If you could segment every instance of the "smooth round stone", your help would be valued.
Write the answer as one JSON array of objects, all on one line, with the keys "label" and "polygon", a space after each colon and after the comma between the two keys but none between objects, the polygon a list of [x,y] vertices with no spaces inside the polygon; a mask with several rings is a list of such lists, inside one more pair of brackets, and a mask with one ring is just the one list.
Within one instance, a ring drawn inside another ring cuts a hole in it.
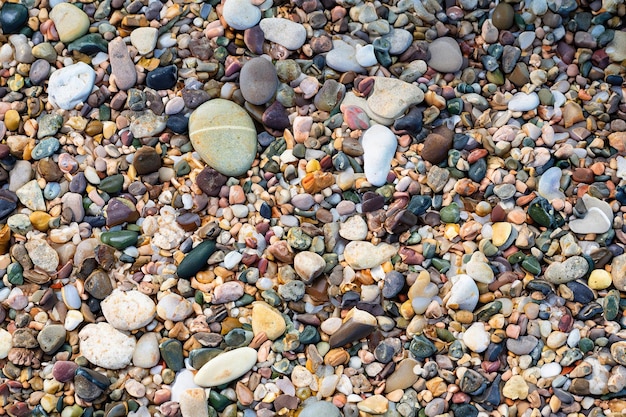
[{"label": "smooth round stone", "polygon": [[194,111],[189,120],[189,137],[194,148],[207,164],[222,174],[229,176],[239,176],[244,174],[251,166],[256,155],[257,145],[257,138],[256,131],[253,121],[245,110],[233,102],[222,99],[214,99],[203,104]]},{"label": "smooth round stone", "polygon": [[489,345],[490,341],[489,334],[485,329],[484,323],[478,322],[473,324],[464,332],[463,339],[464,344],[471,350],[474,352],[480,353],[485,351]]},{"label": "smooth round stone", "polygon": [[92,67],[82,62],[79,62],[60,69],[55,70],[49,78],[48,91],[48,97],[51,102],[62,109],[66,110],[70,110],[87,99],[91,92],[95,82],[95,72]]},{"label": "smooth round stone", "polygon": [[224,6],[222,12],[222,16],[228,25],[234,29],[239,30],[245,30],[257,25],[261,19],[261,10],[249,0],[229,0],[224,3]]},{"label": "smooth round stone", "polygon": [[54,22],[55,28],[59,36],[60,41],[67,44],[79,38],[88,32],[90,23],[88,15],[75,5],[70,3],[62,2],[53,7],[49,14],[50,18]]},{"label": "smooth round stone", "polygon": [[43,59],[38,59],[32,64],[30,68],[29,75],[30,80],[33,85],[40,85],[47,79],[50,72],[51,67],[50,63]]},{"label": "smooth round stone", "polygon": [[150,27],[140,27],[133,30],[130,35],[130,39],[131,43],[138,51],[142,55],[148,54],[153,51],[156,46],[158,37],[158,29]]},{"label": "smooth round stone", "polygon": [[337,39],[332,41],[333,45],[333,49],[326,55],[326,64],[333,69],[340,72],[344,72],[353,71],[359,73],[364,73],[365,69],[360,65],[356,59],[356,49],[351,45],[341,40]]},{"label": "smooth round stone", "polygon": [[4,34],[10,34],[19,32],[26,22],[28,18],[28,10],[23,4],[11,3],[6,2],[0,11],[0,26]]},{"label": "smooth round stone", "polygon": [[138,175],[143,175],[150,174],[158,171],[162,164],[161,157],[154,148],[147,146],[143,146],[135,152],[133,159],[133,165]]},{"label": "smooth round stone", "polygon": [[402,116],[410,106],[421,103],[424,99],[424,94],[420,88],[414,85],[398,79],[383,77],[375,77],[373,90],[367,100],[367,103],[372,112],[381,117],[389,119],[395,119]]},{"label": "smooth round stone", "polygon": [[320,276],[326,267],[326,262],[323,257],[316,253],[307,251],[303,251],[296,254],[294,258],[294,268],[296,272],[304,281],[309,282]]},{"label": "smooth round stone", "polygon": [[160,67],[148,73],[145,81],[147,86],[156,90],[164,90],[173,88],[176,84],[178,77],[178,70],[176,65],[171,65],[164,67]]},{"label": "smooth round stone", "polygon": [[365,132],[362,139],[364,165],[364,169],[367,180],[374,186],[383,186],[387,181],[387,176],[391,167],[391,163],[397,147],[397,140],[395,134],[387,127],[380,125],[374,125]]},{"label": "smooth round stone", "polygon": [[283,18],[265,18],[260,21],[259,25],[264,34],[266,40],[276,43],[283,46],[289,50],[296,50],[304,44],[306,40],[306,30],[302,24]]},{"label": "smooth round stone", "polygon": [[435,165],[437,165],[442,162],[447,158],[448,152],[452,147],[453,143],[453,138],[434,133],[432,133],[426,137],[421,154],[423,159]]},{"label": "smooth round stone", "polygon": [[541,368],[541,377],[544,378],[551,378],[556,376],[560,374],[562,369],[561,364],[560,366],[558,362],[553,362],[543,365]]},{"label": "smooth round stone", "polygon": [[42,329],[37,336],[37,341],[39,344],[39,346],[43,352],[48,354],[52,354],[58,350],[62,346],[65,341],[66,337],[66,332],[65,328],[61,325],[48,325]]},{"label": "smooth round stone", "polygon": [[413,41],[413,37],[412,33],[404,29],[394,29],[388,34],[382,37],[389,42],[390,46],[389,50],[389,54],[394,55],[399,55],[406,51]]},{"label": "smooth round stone", "polygon": [[463,57],[459,45],[455,39],[448,37],[436,38],[429,46],[428,49],[430,57],[428,61],[428,66],[439,72],[448,73],[452,73],[460,70],[463,64]]},{"label": "smooth round stone", "polygon": [[156,312],[156,308],[154,303],[150,297],[136,290],[132,290],[126,292],[116,289],[100,303],[102,311],[108,322],[117,330],[135,330],[144,327],[152,321]]},{"label": "smooth round stone", "polygon": [[118,89],[123,90],[127,90],[133,87],[137,81],[137,73],[133,62],[128,51],[127,45],[121,37],[117,37],[108,43],[108,52],[111,68],[112,76]]},{"label": "smooth round stone", "polygon": [[586,259],[580,256],[573,256],[562,262],[554,262],[548,266],[548,267],[545,271],[544,276],[545,280],[554,284],[562,284],[582,278],[588,271],[589,265],[586,260]]},{"label": "smooth round stone", "polygon": [[374,53],[374,49],[373,45],[369,44],[361,47],[357,46],[355,57],[359,65],[366,67],[372,66],[377,64],[377,60]]},{"label": "smooth round stone", "polygon": [[276,70],[273,64],[267,59],[260,57],[249,60],[244,64],[240,72],[240,86],[241,92],[245,100],[254,105],[261,105],[270,101],[276,92],[278,81]]},{"label": "smooth round stone", "polygon": [[88,361],[97,366],[112,370],[121,369],[130,364],[136,344],[135,338],[117,330],[108,323],[101,322],[96,324],[87,324],[78,334],[79,340],[80,352]]},{"label": "smooth round stone", "polygon": [[251,322],[253,333],[254,331],[255,336],[263,332],[264,332],[269,340],[274,340],[283,335],[286,329],[286,323],[282,315],[280,312],[266,303],[261,301],[258,301],[253,304]]},{"label": "smooth round stone", "polygon": [[527,94],[523,92],[517,92],[511,99],[508,103],[508,109],[511,111],[517,111],[521,112],[533,110],[539,106],[540,102],[539,96],[534,92]]},{"label": "smooth round stone", "polygon": [[5,359],[8,355],[9,352],[13,346],[12,335],[8,331],[4,329],[0,329],[0,359]]},{"label": "smooth round stone", "polygon": [[194,377],[194,383],[202,387],[213,387],[228,383],[240,377],[249,371],[256,364],[257,358],[257,350],[247,347],[242,347],[221,354],[204,364]]},{"label": "smooth round stone", "polygon": [[513,25],[514,21],[514,17],[515,13],[513,7],[509,3],[501,2],[494,8],[492,16],[492,22],[495,27],[500,30],[507,30]]},{"label": "smooth round stone", "polygon": [[75,362],[71,361],[56,361],[52,369],[52,374],[55,379],[60,382],[64,383],[70,381],[74,378],[75,372],[78,366]]},{"label": "smooth round stone", "polygon": [[161,319],[177,322],[186,319],[193,312],[192,303],[179,295],[174,293],[170,293],[161,298],[156,306],[156,312]]},{"label": "smooth round stone", "polygon": [[341,412],[333,403],[325,401],[316,401],[314,402],[310,402],[299,412],[299,417],[318,417],[322,416],[327,417],[341,417]]},{"label": "smooth round stone", "polygon": [[612,279],[610,273],[603,269],[596,269],[591,272],[588,280],[588,284],[590,288],[596,290],[600,290],[608,288],[612,283]]},{"label": "smooth round stone", "polygon": [[149,332],[142,335],[137,342],[132,358],[133,365],[139,367],[148,369],[156,366],[159,362],[160,358],[159,343],[158,344],[159,335],[153,332]]},{"label": "smooth round stone", "polygon": [[389,272],[385,276],[384,281],[384,285],[382,291],[383,297],[389,299],[394,297],[400,293],[403,288],[405,284],[405,279],[403,274],[394,270]]},{"label": "smooth round stone", "polygon": [[462,274],[452,277],[453,285],[446,302],[446,307],[458,310],[462,310],[473,311],[478,303],[479,292],[476,283],[469,275]]}]

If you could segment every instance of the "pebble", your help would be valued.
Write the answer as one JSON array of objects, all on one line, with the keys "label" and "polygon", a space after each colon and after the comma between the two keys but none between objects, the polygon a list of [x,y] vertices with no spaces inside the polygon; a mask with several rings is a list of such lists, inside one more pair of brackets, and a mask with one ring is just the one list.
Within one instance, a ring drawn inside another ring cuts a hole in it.
[{"label": "pebble", "polygon": [[154,303],[147,295],[135,290],[124,292],[116,289],[100,303],[103,313],[108,323],[118,330],[137,330],[149,324],[155,316],[156,308]]},{"label": "pebble", "polygon": [[448,37],[442,37],[436,39],[428,45],[428,49],[429,55],[428,66],[437,71],[444,73],[453,73],[459,71],[463,65],[463,57],[459,45],[455,39]]},{"label": "pebble", "polygon": [[252,120],[245,110],[233,103],[222,99],[216,99],[205,103],[196,109],[191,115],[189,122],[189,135],[194,148],[205,162],[222,174],[228,176],[238,176],[244,174],[250,167],[256,155],[256,131]]},{"label": "pebble", "polygon": [[241,92],[246,101],[252,104],[258,105],[262,105],[268,102],[273,97],[276,92],[276,88],[278,84],[278,80],[275,67],[270,61],[262,57],[254,58],[244,64],[240,72],[240,84]]},{"label": "pebble", "polygon": [[[64,110],[69,110],[86,101],[94,86],[96,75],[93,69],[85,63],[80,62],[56,70],[50,75],[48,85],[48,96],[52,103]],[[74,5],[70,7],[76,8]]]},{"label": "pebble", "polygon": [[366,241],[352,241],[347,244],[344,250],[344,257],[347,263],[354,269],[362,269],[373,268],[380,265],[391,258],[396,252],[393,246],[383,243],[376,245]]},{"label": "pebble", "polygon": [[129,54],[127,46],[122,38],[118,37],[109,42],[108,47],[108,51],[111,67],[112,76],[114,77],[116,86],[121,90],[127,90],[135,86],[137,79],[137,75],[134,64]]},{"label": "pebble", "polygon": [[134,366],[149,369],[155,366],[159,363],[160,357],[158,338],[158,334],[153,332],[149,332],[143,334],[137,341],[132,357],[132,362]]},{"label": "pebble", "polygon": [[[139,27],[132,30],[130,37],[130,42],[137,50],[141,55],[146,55],[152,52],[155,48],[157,43],[158,35],[158,31],[156,28],[148,27]],[[109,49],[111,44],[109,43]]]},{"label": "pebble", "polygon": [[[66,44],[75,40],[86,34],[88,32],[90,23],[88,15],[82,10],[74,4],[64,2],[60,2],[53,7],[49,14],[50,19],[54,22],[55,29],[58,34],[60,41]],[[70,108],[61,107],[68,110]]]},{"label": "pebble", "polygon": [[397,145],[397,139],[391,130],[384,126],[380,125],[374,125],[364,133],[362,140],[364,155],[364,169],[367,180],[374,186],[380,186],[386,183],[391,161],[395,153]]},{"label": "pebble", "polygon": [[240,377],[246,373],[256,364],[257,358],[257,351],[248,347],[242,347],[221,354],[212,359],[204,365],[198,371],[194,378],[194,382],[200,386],[205,387],[212,387],[222,385],[234,380]]},{"label": "pebble", "polygon": [[51,325],[44,327],[41,332],[38,333],[37,338],[37,342],[39,346],[44,352],[48,354],[52,354],[56,352],[62,346],[66,339],[66,331],[64,327],[60,325]]},{"label": "pebble", "polygon": [[24,5],[15,3],[6,3],[0,10],[0,24],[3,30],[3,33],[8,34],[17,33],[21,29],[28,19],[28,9]]},{"label": "pebble", "polygon": [[261,19],[261,10],[249,0],[228,0],[224,5],[222,12],[222,16],[227,24],[234,29],[239,30],[246,30],[258,24]]},{"label": "pebble", "polygon": [[283,46],[289,50],[295,51],[301,47],[306,42],[306,30],[303,25],[287,19],[281,18],[265,18],[260,20],[259,25],[264,35],[265,39]]},{"label": "pebble", "polygon": [[464,344],[473,352],[481,353],[485,351],[489,345],[490,341],[489,334],[485,329],[484,323],[476,322],[478,323],[474,323],[464,332],[463,339]]},{"label": "pebble", "polygon": [[183,391],[179,398],[180,410],[183,416],[196,417],[207,417],[210,415],[205,390],[197,388],[195,389],[190,389]]},{"label": "pebble", "polygon": [[511,99],[508,103],[508,110],[516,112],[523,112],[536,109],[540,103],[539,97],[535,92],[528,94],[521,92],[517,92]]},{"label": "pebble", "polygon": [[395,119],[403,115],[410,106],[421,103],[424,99],[424,93],[418,87],[401,80],[382,77],[375,77],[373,89],[367,100],[368,105],[371,110],[382,118]]},{"label": "pebble", "polygon": [[254,334],[257,335],[264,332],[266,336],[269,340],[275,340],[284,334],[286,329],[286,323],[283,317],[277,310],[266,303],[261,301],[256,301],[252,309],[251,323]]},{"label": "pebble", "polygon": [[459,310],[473,311],[477,304],[478,304],[479,296],[478,288],[475,281],[468,275],[463,274],[453,277],[453,284],[446,302],[446,307]]},{"label": "pebble", "polygon": [[80,330],[78,334],[80,350],[81,354],[90,362],[97,366],[107,369],[115,370],[125,368],[131,361],[136,343],[135,338],[117,330],[108,323],[101,322],[97,324],[88,324]]}]

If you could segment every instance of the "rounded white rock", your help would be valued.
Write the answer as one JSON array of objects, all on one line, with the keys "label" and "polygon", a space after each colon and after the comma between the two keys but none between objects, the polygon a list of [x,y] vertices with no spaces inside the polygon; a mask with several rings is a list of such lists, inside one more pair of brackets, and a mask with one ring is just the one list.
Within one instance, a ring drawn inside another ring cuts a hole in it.
[{"label": "rounded white rock", "polygon": [[92,67],[82,62],[81,62],[58,69],[51,74],[48,85],[48,97],[50,102],[64,110],[70,110],[87,99],[91,92],[95,82],[95,72]]},{"label": "rounded white rock", "polygon": [[136,330],[149,324],[155,316],[156,311],[156,307],[153,301],[146,295],[136,290],[132,290],[126,292],[116,289],[101,302],[101,308],[103,313],[109,324],[119,330]]},{"label": "rounded white rock", "polygon": [[222,16],[228,25],[234,29],[239,30],[246,30],[256,25],[261,19],[261,10],[249,0],[227,0],[224,4],[222,14]]},{"label": "rounded white rock", "polygon": [[484,352],[489,345],[490,341],[489,333],[485,329],[484,323],[480,322],[476,322],[469,327],[464,333],[463,338],[463,342],[468,348],[474,352],[479,353]]},{"label": "rounded white rock", "polygon": [[194,377],[194,383],[203,387],[213,387],[228,383],[240,377],[253,368],[257,361],[257,351],[249,347],[242,347],[220,354],[203,365]]},{"label": "rounded white rock", "polygon": [[136,344],[135,338],[117,330],[109,324],[104,322],[87,324],[78,334],[80,352],[88,361],[97,366],[107,369],[114,370],[121,369],[130,364]]},{"label": "rounded white rock", "polygon": [[397,145],[397,139],[394,133],[387,127],[380,125],[374,125],[365,132],[362,139],[362,145],[364,153],[364,171],[368,182],[375,186],[383,186],[387,181],[387,176],[391,167],[391,162],[396,151]]},{"label": "rounded white rock", "polygon": [[157,334],[152,331],[141,336],[137,343],[133,353],[132,362],[134,366],[148,369],[157,365],[160,359],[159,343]]}]

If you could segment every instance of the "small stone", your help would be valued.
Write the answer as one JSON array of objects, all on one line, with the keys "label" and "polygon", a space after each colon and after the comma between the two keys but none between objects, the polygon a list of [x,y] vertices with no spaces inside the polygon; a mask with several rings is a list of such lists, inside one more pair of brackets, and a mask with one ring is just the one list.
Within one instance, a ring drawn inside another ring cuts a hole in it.
[{"label": "small stone", "polygon": [[238,300],[244,293],[244,288],[241,282],[237,281],[231,281],[218,285],[214,290],[212,304],[222,304]]},{"label": "small stone", "polygon": [[59,265],[59,255],[46,241],[38,239],[29,240],[25,243],[25,247],[34,265],[46,272],[51,273],[55,273]]},{"label": "small stone", "polygon": [[473,311],[478,303],[479,292],[476,283],[469,275],[462,274],[454,277],[452,279],[453,284],[446,302],[446,307],[458,310],[462,310]]},{"label": "small stone", "polygon": [[413,385],[419,378],[413,370],[418,363],[417,361],[411,358],[406,358],[398,363],[395,370],[387,379],[385,386],[385,392],[388,393],[400,389],[406,389]]},{"label": "small stone", "polygon": [[400,292],[404,287],[405,283],[405,279],[403,274],[397,271],[392,270],[385,275],[384,281],[384,285],[382,289],[382,293],[384,298],[389,299],[393,298],[400,293]]},{"label": "small stone", "polygon": [[527,94],[523,92],[517,92],[511,99],[508,103],[508,109],[511,111],[516,111],[523,112],[527,111],[534,110],[539,106],[540,102],[539,98],[537,93],[533,93]]},{"label": "small stone", "polygon": [[13,346],[12,337],[11,333],[4,329],[0,329],[0,359],[5,359],[8,355],[9,352]]},{"label": "small stone", "polygon": [[173,88],[176,84],[178,77],[178,70],[176,65],[168,65],[170,66],[161,67],[149,72],[146,76],[146,84],[149,88],[153,88],[155,90],[165,90]]},{"label": "small stone", "polygon": [[521,375],[514,375],[504,385],[502,393],[504,397],[515,400],[518,399],[522,400],[526,399],[529,393],[529,386]]},{"label": "small stone", "polygon": [[537,345],[539,341],[537,338],[531,335],[526,336],[522,336],[517,339],[507,339],[506,344],[507,349],[512,353],[519,356],[529,354]]},{"label": "small stone", "polygon": [[612,283],[611,274],[605,270],[601,269],[594,269],[591,273],[588,279],[588,284],[591,289],[598,290],[602,290],[608,288]]},{"label": "small stone", "polygon": [[455,39],[448,37],[436,38],[429,46],[428,49],[430,57],[428,61],[428,66],[439,72],[448,73],[453,73],[460,70],[463,64],[463,57],[459,45]]},{"label": "small stone", "polygon": [[223,99],[214,99],[203,104],[192,113],[189,122],[189,135],[194,148],[205,162],[220,173],[229,176],[239,176],[245,173],[251,166],[256,155],[257,145],[256,130],[252,120],[245,110],[234,103]]},{"label": "small stone", "polygon": [[80,353],[90,362],[97,366],[112,370],[125,368],[131,361],[133,352],[135,348],[136,342],[135,338],[119,331],[109,324],[103,322],[96,324],[87,324],[78,334],[79,339]]},{"label": "small stone", "polygon": [[473,324],[464,332],[463,341],[468,348],[474,352],[481,353],[485,351],[489,345],[490,341],[489,334],[485,329],[484,323],[478,322]]},{"label": "small stone", "polygon": [[109,60],[110,60],[112,76],[115,81],[115,85],[121,90],[127,90],[135,86],[137,79],[137,73],[133,62],[129,54],[127,46],[121,37],[118,37],[109,42],[108,47]]},{"label": "small stone", "polygon": [[54,23],[55,28],[59,36],[60,41],[67,44],[79,38],[88,32],[90,23],[88,15],[82,10],[73,4],[64,2],[62,2],[55,5],[49,13],[50,18]]},{"label": "small stone", "polygon": [[65,328],[61,325],[48,325],[43,328],[37,335],[37,341],[41,349],[47,354],[52,354],[56,352],[65,342],[66,336],[66,332]]},{"label": "small stone", "polygon": [[358,409],[363,412],[373,414],[384,414],[388,409],[388,405],[389,401],[383,395],[377,394],[372,396],[368,397],[364,400],[357,403]]},{"label": "small stone", "polygon": [[254,105],[262,105],[268,102],[274,97],[278,83],[277,73],[273,64],[267,59],[260,57],[247,61],[243,66],[240,72],[240,86],[241,92],[245,100]]},{"label": "small stone", "polygon": [[452,136],[445,136],[433,133],[427,136],[421,153],[423,159],[435,165],[437,165],[447,159],[448,151],[452,148],[453,140]]},{"label": "small stone", "polygon": [[52,374],[55,379],[60,382],[64,383],[70,381],[74,378],[75,372],[79,366],[75,362],[71,361],[56,361],[52,369]]},{"label": "small stone", "polygon": [[170,320],[174,322],[178,322],[183,320],[190,316],[193,311],[192,304],[190,301],[177,294],[171,293],[161,298],[156,306],[156,312],[159,317],[165,320]]},{"label": "small stone", "polygon": [[158,29],[151,27],[141,27],[133,29],[130,35],[130,39],[131,43],[138,51],[142,55],[146,55],[152,52],[155,48],[157,43],[158,35]]},{"label": "small stone", "polygon": [[584,257],[578,256],[573,256],[562,262],[555,262],[549,265],[544,274],[546,281],[556,284],[562,284],[582,278],[588,271],[589,265]]},{"label": "small stone", "polygon": [[356,59],[356,49],[351,45],[339,39],[332,40],[333,48],[326,56],[326,64],[333,69],[340,72],[353,71],[357,73],[364,73],[365,69],[360,65]]},{"label": "small stone", "polygon": [[206,396],[205,390],[200,388],[188,389],[182,392],[179,399],[180,411],[184,417],[209,417],[208,402]]},{"label": "small stone", "polygon": [[149,332],[143,334],[138,340],[133,352],[132,361],[133,365],[139,367],[149,369],[155,366],[159,363],[160,357],[159,345],[158,341],[159,335],[153,332]]},{"label": "small stone", "polygon": [[[62,109],[69,110],[86,101],[91,92],[95,82],[95,71],[88,65],[82,62],[74,64],[55,70],[49,78],[48,89],[48,97],[51,102]],[[71,7],[77,8],[67,3],[60,3],[57,7],[65,4]]]},{"label": "small stone", "polygon": [[267,18],[260,20],[259,25],[264,34],[266,40],[279,44],[290,50],[294,51],[301,47],[306,42],[306,30],[302,24],[283,18]]},{"label": "small stone", "polygon": [[133,165],[138,175],[143,175],[150,174],[158,171],[162,164],[161,157],[154,148],[147,146],[143,146],[135,152],[133,160]]},{"label": "small stone", "polygon": [[508,3],[501,2],[493,9],[492,19],[493,25],[497,28],[501,30],[508,30],[513,25],[514,21],[514,15],[515,15],[513,7]]},{"label": "small stone", "polygon": [[269,340],[275,340],[284,334],[286,328],[286,324],[282,314],[266,303],[261,301],[258,301],[253,304],[251,322],[253,333],[254,331],[255,336],[263,332]]},{"label": "small stone", "polygon": [[617,290],[622,291],[626,291],[626,254],[622,254],[614,258],[611,264],[611,275],[613,284]]},{"label": "small stone", "polygon": [[387,127],[380,125],[374,125],[365,132],[362,139],[364,154],[364,170],[368,181],[375,186],[381,186],[386,183],[391,163],[397,147],[397,140],[395,134]]},{"label": "small stone", "polygon": [[222,16],[227,24],[235,30],[245,30],[257,25],[261,19],[261,10],[249,0],[229,0],[224,3],[224,6],[222,12]]},{"label": "small stone", "polygon": [[373,268],[380,265],[390,259],[397,251],[393,246],[385,243],[381,243],[376,245],[366,241],[352,241],[347,244],[344,250],[344,257],[347,263],[354,269],[364,269]]},{"label": "small stone", "polygon": [[228,383],[240,377],[249,371],[257,363],[257,351],[248,347],[242,347],[221,354],[212,359],[204,365],[198,371],[194,377],[194,382],[202,387],[213,387]]},{"label": "small stone", "polygon": [[154,302],[146,295],[136,290],[124,292],[116,288],[110,295],[101,302],[102,312],[109,323],[117,330],[135,330],[143,327],[149,324],[155,316],[156,311]]},{"label": "small stone", "polygon": [[375,77],[373,89],[367,101],[369,107],[373,112],[382,117],[391,119],[395,119],[403,115],[410,106],[421,103],[424,99],[424,94],[420,88],[414,85],[398,79],[383,77]]},{"label": "small stone", "polygon": [[326,267],[326,262],[323,257],[313,252],[304,251],[296,254],[293,262],[296,273],[307,283],[311,283],[313,280],[321,275]]},{"label": "small stone", "polygon": [[27,21],[28,19],[28,9],[24,5],[16,3],[5,3],[0,12],[0,26],[4,34],[18,33]]},{"label": "small stone", "polygon": [[308,402],[307,403],[299,414],[299,417],[318,417],[322,416],[329,417],[341,417],[341,412],[333,403],[319,400],[320,401]]}]

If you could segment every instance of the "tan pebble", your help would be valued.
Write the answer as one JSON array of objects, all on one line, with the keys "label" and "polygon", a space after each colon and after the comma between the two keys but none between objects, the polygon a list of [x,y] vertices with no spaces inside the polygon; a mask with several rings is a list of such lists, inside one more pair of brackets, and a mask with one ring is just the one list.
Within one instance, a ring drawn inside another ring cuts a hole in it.
[{"label": "tan pebble", "polygon": [[601,269],[594,269],[590,275],[588,280],[588,284],[590,288],[596,290],[600,290],[608,288],[612,283],[612,278],[610,273],[605,270]]},{"label": "tan pebble", "polygon": [[6,112],[4,118],[4,122],[6,127],[8,131],[16,131],[19,127],[20,122],[20,118],[19,114],[16,110],[12,109]]}]

